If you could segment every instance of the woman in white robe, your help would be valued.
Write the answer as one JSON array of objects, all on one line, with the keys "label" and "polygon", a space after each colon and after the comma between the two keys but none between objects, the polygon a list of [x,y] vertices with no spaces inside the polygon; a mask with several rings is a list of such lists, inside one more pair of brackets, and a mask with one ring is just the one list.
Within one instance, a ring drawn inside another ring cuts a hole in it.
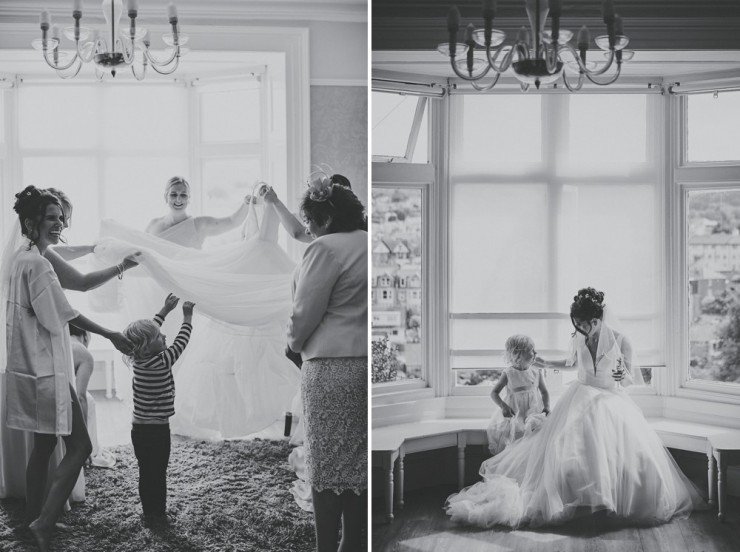
[{"label": "woman in white robe", "polygon": [[[5,371],[0,368],[0,498],[26,498],[26,467],[34,442],[33,433],[8,428],[5,422],[6,412],[4,405]],[[137,265],[134,255],[130,255],[117,264],[83,275],[67,262],[93,252],[94,246],[85,245],[79,246],[58,245],[45,249],[44,256],[51,264],[63,289],[79,291],[88,291],[119,275],[121,270],[127,270]],[[17,249],[29,246],[29,240],[13,227],[10,233],[2,261],[3,265],[10,265],[10,257]],[[71,201],[62,190],[50,188],[49,192],[56,196],[60,203],[65,218],[63,228],[68,228],[71,223],[73,208]],[[79,502],[85,499],[84,476],[82,472],[70,496],[70,502]],[[60,439],[49,468],[50,474],[64,457],[64,442]],[[87,417],[86,422],[89,430],[96,420]],[[3,277],[3,285],[7,286],[7,277]],[[95,414],[93,409],[90,415],[94,418]]]},{"label": "woman in white robe", "polygon": [[[105,329],[75,311],[69,304],[51,264],[43,255],[48,247],[59,242],[65,219],[59,200],[48,192],[29,186],[17,194],[14,209],[18,214],[23,233],[30,241],[31,247],[21,247],[13,257],[9,270],[9,280],[7,285],[6,328],[7,362],[0,365],[6,368],[5,402],[8,428],[34,432],[34,447],[29,458],[26,475],[27,517],[36,519],[28,525],[40,550],[47,551],[56,520],[75,483],[84,462],[92,450],[81,409],[74,388],[74,372],[68,327],[69,323],[109,339],[115,347],[125,353],[132,346],[122,334]],[[63,436],[66,447],[65,456],[52,475],[47,493],[46,477],[50,458],[57,443],[57,436]]]}]

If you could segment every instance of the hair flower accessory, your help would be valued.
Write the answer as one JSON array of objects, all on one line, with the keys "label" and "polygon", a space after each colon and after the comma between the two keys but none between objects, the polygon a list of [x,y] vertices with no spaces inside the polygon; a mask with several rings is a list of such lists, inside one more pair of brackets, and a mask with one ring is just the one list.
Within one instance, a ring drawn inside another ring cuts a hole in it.
[{"label": "hair flower accessory", "polygon": [[319,167],[318,170],[314,170],[309,176],[306,183],[309,191],[309,198],[314,201],[320,202],[324,202],[329,200],[332,194],[333,183],[331,177],[323,167]]}]

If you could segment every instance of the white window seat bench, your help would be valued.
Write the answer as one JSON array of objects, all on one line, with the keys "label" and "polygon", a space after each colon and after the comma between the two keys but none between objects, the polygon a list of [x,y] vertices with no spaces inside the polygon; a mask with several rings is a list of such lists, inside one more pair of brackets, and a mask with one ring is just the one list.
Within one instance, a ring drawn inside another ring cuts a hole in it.
[{"label": "white window seat bench", "polygon": [[[372,430],[372,466],[381,468],[385,481],[384,494],[387,520],[392,522],[394,504],[403,508],[404,494],[404,458],[406,454],[457,446],[457,474],[458,488],[463,488],[465,472],[465,449],[467,445],[487,445],[486,428],[489,420],[485,418],[447,418],[392,425],[377,428]],[[714,504],[714,495],[716,472],[713,452],[708,440],[710,436],[734,431],[740,435],[740,431],[718,426],[661,418],[648,418],[649,423],[661,438],[665,446],[669,448],[706,454],[708,459],[708,477],[709,503]],[[721,485],[724,478],[720,478]]]}]

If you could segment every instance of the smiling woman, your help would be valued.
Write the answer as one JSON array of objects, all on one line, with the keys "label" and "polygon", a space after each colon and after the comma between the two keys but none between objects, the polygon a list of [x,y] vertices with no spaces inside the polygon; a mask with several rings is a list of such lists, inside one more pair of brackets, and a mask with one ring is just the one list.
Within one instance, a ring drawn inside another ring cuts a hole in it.
[{"label": "smiling woman", "polygon": [[[56,520],[77,479],[83,463],[92,450],[79,401],[74,388],[74,372],[68,328],[70,324],[105,337],[120,351],[126,352],[131,344],[122,335],[103,328],[77,312],[69,305],[51,263],[43,256],[49,246],[58,244],[66,220],[59,198],[48,192],[29,186],[16,195],[14,209],[18,216],[22,234],[29,241],[15,252],[10,261],[9,280],[1,284],[6,294],[7,362],[0,365],[7,370],[6,391],[7,427],[34,433],[34,445],[27,467],[26,516],[31,531],[40,549],[47,551]],[[47,492],[47,472],[50,458],[57,444],[57,436],[62,436],[66,446],[65,458],[52,473]]]}]

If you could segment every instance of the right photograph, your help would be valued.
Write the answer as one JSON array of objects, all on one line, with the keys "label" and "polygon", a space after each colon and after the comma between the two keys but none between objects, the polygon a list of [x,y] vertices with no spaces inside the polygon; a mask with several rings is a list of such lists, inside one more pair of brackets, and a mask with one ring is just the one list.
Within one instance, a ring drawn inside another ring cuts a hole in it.
[{"label": "right photograph", "polygon": [[418,1],[377,0],[372,3],[371,190],[372,434],[372,549],[379,551],[449,551],[734,550],[740,537],[740,36],[740,4],[726,0],[705,4],[660,0],[584,0]]}]

